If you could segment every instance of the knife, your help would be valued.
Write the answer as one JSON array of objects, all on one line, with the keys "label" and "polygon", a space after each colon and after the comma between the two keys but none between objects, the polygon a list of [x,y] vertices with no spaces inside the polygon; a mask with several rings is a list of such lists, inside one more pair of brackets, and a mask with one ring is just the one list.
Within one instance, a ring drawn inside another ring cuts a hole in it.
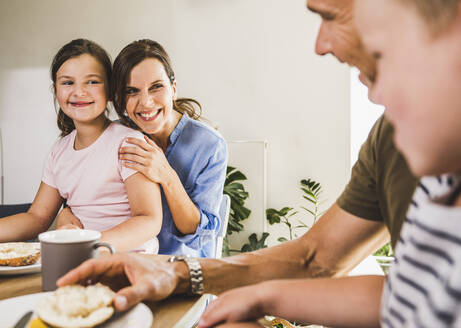
[{"label": "knife", "polygon": [[32,311],[28,311],[28,312],[24,314],[14,326],[13,328],[25,328],[31,317],[33,313]]}]

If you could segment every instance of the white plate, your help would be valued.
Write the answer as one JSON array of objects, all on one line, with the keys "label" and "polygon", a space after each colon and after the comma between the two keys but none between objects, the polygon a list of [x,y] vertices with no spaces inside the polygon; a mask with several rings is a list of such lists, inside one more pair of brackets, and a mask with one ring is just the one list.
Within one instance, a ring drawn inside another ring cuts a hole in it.
[{"label": "white plate", "polygon": [[[36,263],[31,265],[14,267],[6,266],[0,266],[0,275],[13,275],[31,273],[36,273],[41,271],[41,259],[39,259]],[[37,242],[36,242],[30,244],[34,244],[39,250],[40,248],[40,244],[41,243]]]},{"label": "white plate", "polygon": [[[13,327],[16,322],[20,319],[22,315],[29,311],[33,311],[40,299],[50,293],[37,293],[8,299],[0,301],[0,327],[5,328]],[[149,308],[145,304],[140,303],[128,311],[123,313],[116,313],[109,321],[96,327],[101,328],[124,328],[128,327],[139,328],[151,328],[153,321],[153,316]],[[33,318],[37,315],[34,313]]]}]

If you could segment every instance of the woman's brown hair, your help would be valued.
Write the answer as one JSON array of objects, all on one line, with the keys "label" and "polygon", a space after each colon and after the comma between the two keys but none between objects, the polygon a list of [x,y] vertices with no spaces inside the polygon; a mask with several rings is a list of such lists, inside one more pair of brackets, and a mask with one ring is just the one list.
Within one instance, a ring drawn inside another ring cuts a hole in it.
[{"label": "woman's brown hair", "polygon": [[[63,46],[57,53],[53,59],[50,72],[52,81],[53,81],[55,102],[56,104],[56,80],[57,72],[62,65],[68,60],[72,58],[77,57],[84,54],[88,54],[95,58],[102,66],[106,76],[107,83],[111,82],[112,68],[110,57],[104,49],[94,42],[86,39],[75,39]],[[66,136],[76,128],[71,118],[67,117],[60,107],[58,111],[57,122],[58,127],[61,131],[61,137]],[[108,90],[108,95],[110,95],[110,87]]]},{"label": "woman's brown hair", "polygon": [[[170,58],[164,49],[159,43],[149,39],[143,39],[131,43],[124,48],[115,59],[113,67],[112,84],[113,87],[111,97],[116,111],[122,123],[131,127],[137,128],[125,114],[126,100],[126,88],[131,70],[137,65],[145,59],[150,58],[154,58],[160,61],[165,70],[171,84],[175,82],[175,75],[172,67]],[[179,98],[173,101],[173,109],[194,119],[200,119],[202,108],[199,102],[191,98]]]}]

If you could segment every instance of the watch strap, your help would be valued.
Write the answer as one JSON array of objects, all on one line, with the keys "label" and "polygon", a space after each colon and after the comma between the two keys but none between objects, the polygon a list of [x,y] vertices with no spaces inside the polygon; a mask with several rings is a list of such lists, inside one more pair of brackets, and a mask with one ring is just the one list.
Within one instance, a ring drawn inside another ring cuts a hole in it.
[{"label": "watch strap", "polygon": [[201,295],[204,293],[204,289],[203,276],[200,264],[198,260],[194,258],[187,256],[180,255],[178,256],[173,256],[168,259],[168,262],[184,261],[188,267],[190,276],[191,294],[197,295]]}]

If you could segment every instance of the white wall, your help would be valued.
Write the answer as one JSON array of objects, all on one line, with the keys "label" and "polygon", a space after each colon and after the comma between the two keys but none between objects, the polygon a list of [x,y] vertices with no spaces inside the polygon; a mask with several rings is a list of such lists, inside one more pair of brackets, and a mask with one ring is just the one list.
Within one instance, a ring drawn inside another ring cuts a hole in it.
[{"label": "white wall", "polygon": [[245,206],[251,210],[249,218],[243,221],[244,226],[244,230],[238,233],[233,233],[228,236],[229,246],[231,250],[240,250],[242,246],[248,242],[248,237],[255,232],[260,236],[262,232],[267,231],[268,222],[264,219],[267,206],[267,143],[263,141],[244,140],[246,141],[228,141],[229,160],[228,165],[232,167],[238,167],[245,175],[247,179],[241,183],[245,184],[245,189],[249,196],[245,202]]},{"label": "white wall", "polygon": [[111,0],[90,1],[17,0],[0,2],[0,127],[3,131],[5,164],[5,203],[32,201],[41,176],[42,162],[58,134],[50,90],[49,65],[53,55],[63,44],[78,36],[93,39],[105,47],[114,56],[130,41],[141,38],[152,38],[163,44],[171,55],[176,71],[180,95],[196,97],[204,106],[206,117],[212,120],[228,140],[264,140],[268,141],[267,158],[268,206],[277,208],[287,205],[296,206],[302,203],[298,183],[301,178],[310,177],[322,182],[329,203],[333,202],[343,188],[349,175],[349,70],[330,57],[320,58],[313,53],[314,43],[320,19],[306,11],[304,0],[289,1],[269,0],[156,0],[131,1]]}]

